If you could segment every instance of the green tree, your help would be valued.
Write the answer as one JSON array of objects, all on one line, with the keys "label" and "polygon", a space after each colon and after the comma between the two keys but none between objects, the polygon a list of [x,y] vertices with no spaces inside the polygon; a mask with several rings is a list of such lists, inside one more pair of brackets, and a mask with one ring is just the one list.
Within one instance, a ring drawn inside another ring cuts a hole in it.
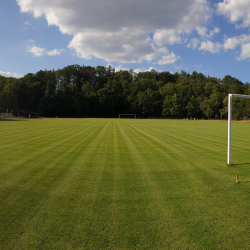
[{"label": "green tree", "polygon": [[182,94],[174,94],[172,97],[172,102],[173,104],[170,110],[170,112],[172,116],[180,118],[183,117],[184,114],[183,109]]},{"label": "green tree", "polygon": [[171,109],[173,106],[172,96],[170,95],[166,95],[168,96],[165,96],[163,103],[163,105],[162,116],[169,117],[171,116]]},{"label": "green tree", "polygon": [[223,106],[223,102],[222,95],[220,92],[217,92],[210,95],[210,103],[213,110],[213,116],[216,118],[220,117],[220,110]]},{"label": "green tree", "polygon": [[192,95],[186,107],[187,112],[187,116],[190,117],[196,117],[200,115],[201,110],[199,100]]},{"label": "green tree", "polygon": [[212,118],[214,116],[214,112],[210,101],[209,99],[205,99],[202,103],[201,109],[202,109],[204,116],[208,118]]}]

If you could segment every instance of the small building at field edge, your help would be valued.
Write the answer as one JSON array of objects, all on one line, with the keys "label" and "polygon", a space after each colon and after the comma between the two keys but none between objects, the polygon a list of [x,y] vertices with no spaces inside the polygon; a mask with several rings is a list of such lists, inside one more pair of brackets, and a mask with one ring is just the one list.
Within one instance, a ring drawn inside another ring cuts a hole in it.
[{"label": "small building at field edge", "polygon": [[38,113],[34,113],[34,112],[30,110],[20,109],[16,109],[12,111],[12,115],[15,117],[31,118],[38,118],[39,116],[39,114]]}]

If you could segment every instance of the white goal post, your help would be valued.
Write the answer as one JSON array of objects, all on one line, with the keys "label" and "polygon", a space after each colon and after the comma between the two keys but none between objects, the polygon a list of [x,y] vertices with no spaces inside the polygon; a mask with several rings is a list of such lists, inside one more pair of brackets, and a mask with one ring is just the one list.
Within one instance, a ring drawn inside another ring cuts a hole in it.
[{"label": "white goal post", "polygon": [[119,118],[120,120],[121,116],[134,116],[136,120],[136,114],[119,114]]},{"label": "white goal post", "polygon": [[227,159],[227,164],[231,164],[231,127],[232,111],[232,97],[233,97],[250,98],[250,95],[231,94],[228,94],[228,142]]}]

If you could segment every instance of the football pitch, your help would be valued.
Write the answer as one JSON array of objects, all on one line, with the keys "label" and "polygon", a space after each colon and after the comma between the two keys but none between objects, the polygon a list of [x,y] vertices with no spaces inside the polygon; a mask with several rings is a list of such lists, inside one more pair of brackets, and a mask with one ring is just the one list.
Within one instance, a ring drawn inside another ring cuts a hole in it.
[{"label": "football pitch", "polygon": [[[0,121],[0,249],[183,249],[250,249],[250,123],[232,122],[232,164],[227,166],[227,121],[203,121],[119,119],[31,119],[27,120]],[[235,174],[239,175],[239,184],[235,183]]]}]

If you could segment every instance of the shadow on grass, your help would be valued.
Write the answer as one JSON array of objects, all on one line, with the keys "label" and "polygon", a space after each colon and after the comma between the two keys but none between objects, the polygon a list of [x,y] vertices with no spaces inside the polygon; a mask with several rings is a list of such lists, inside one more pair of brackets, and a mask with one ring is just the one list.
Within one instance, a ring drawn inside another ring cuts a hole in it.
[{"label": "shadow on grass", "polygon": [[26,119],[0,119],[0,122],[11,121],[29,121]]},{"label": "shadow on grass", "polygon": [[239,183],[250,183],[250,181],[239,181]]},{"label": "shadow on grass", "polygon": [[231,167],[235,166],[239,166],[250,165],[250,163],[246,163],[232,164],[233,163],[227,165]]}]

